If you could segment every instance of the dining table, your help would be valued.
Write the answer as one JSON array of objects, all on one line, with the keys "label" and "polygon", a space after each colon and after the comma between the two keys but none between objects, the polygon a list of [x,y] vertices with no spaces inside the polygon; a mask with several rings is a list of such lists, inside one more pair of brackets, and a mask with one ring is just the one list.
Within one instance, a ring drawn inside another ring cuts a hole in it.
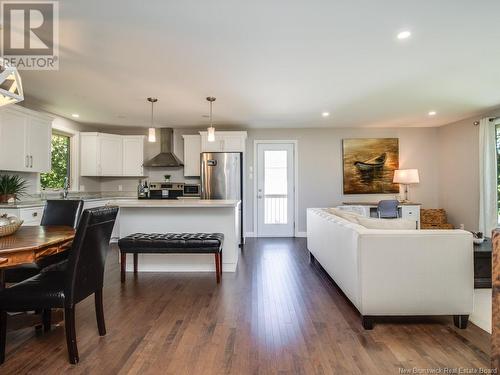
[{"label": "dining table", "polygon": [[5,288],[4,271],[5,269],[28,263],[32,263],[45,257],[66,251],[70,248],[75,235],[75,228],[68,226],[22,226],[19,230],[8,236],[0,237],[0,290]]}]

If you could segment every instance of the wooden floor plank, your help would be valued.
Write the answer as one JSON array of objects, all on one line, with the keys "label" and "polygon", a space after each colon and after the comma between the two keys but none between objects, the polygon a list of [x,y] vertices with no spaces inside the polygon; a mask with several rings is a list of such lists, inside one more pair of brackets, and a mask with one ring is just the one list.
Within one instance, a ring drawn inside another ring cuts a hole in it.
[{"label": "wooden floor plank", "polygon": [[116,246],[112,246],[108,257],[105,277],[104,308],[108,334],[104,337],[98,337],[92,297],[77,306],[77,336],[81,361],[77,366],[68,364],[64,336],[64,323],[59,324],[46,334],[36,334],[32,327],[7,333],[7,360],[0,368],[0,374],[18,374],[31,373],[58,374],[69,372],[76,374],[337,374],[398,374],[400,368],[471,367],[487,367],[489,363],[489,335],[471,323],[466,330],[455,329],[451,317],[428,318],[422,321],[406,320],[389,321],[376,324],[373,331],[363,331],[358,313],[318,264],[310,264],[304,239],[248,239],[241,253],[237,274],[225,273],[221,284],[217,286],[212,273],[141,273],[136,277],[127,272],[126,284],[121,284]]}]

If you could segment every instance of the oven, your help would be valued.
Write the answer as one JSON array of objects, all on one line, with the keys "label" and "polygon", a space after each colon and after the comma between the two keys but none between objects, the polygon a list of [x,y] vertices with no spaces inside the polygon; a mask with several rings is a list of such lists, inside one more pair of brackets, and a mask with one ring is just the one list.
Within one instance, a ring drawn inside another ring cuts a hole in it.
[{"label": "oven", "polygon": [[159,183],[151,182],[149,189],[149,199],[176,199],[183,196],[184,192],[184,184],[180,183]]}]

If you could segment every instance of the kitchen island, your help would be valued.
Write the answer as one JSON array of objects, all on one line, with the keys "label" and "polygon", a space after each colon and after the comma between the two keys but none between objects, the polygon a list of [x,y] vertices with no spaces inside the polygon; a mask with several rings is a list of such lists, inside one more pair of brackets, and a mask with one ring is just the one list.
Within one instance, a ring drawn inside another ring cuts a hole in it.
[{"label": "kitchen island", "polygon": [[[210,200],[190,199],[168,200],[126,199],[109,200],[108,205],[119,206],[119,238],[135,233],[177,233],[184,232],[195,233],[199,232],[212,233],[224,233],[223,256],[223,272],[235,272],[238,260],[240,237],[240,200]],[[214,271],[213,254],[139,254],[139,272],[203,272]],[[127,259],[126,271],[133,271],[132,259]]]}]

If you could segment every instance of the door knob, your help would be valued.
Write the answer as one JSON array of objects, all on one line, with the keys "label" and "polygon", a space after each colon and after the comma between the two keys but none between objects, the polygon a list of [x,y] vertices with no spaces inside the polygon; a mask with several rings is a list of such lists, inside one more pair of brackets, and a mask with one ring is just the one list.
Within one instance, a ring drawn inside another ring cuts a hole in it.
[{"label": "door knob", "polygon": [[257,195],[258,199],[262,199],[262,195],[258,195],[258,197]]}]

